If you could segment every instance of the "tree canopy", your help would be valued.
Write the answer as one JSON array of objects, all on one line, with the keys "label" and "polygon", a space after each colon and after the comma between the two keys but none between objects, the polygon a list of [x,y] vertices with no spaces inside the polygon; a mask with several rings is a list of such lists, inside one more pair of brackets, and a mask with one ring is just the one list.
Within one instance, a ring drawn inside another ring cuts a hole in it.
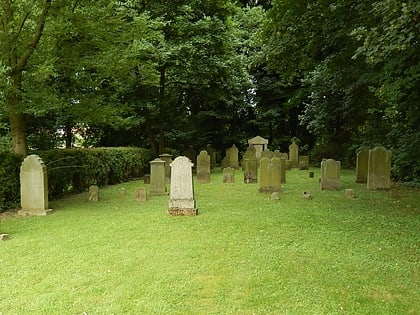
[{"label": "tree canopy", "polygon": [[355,149],[362,145],[384,145],[393,151],[393,174],[396,179],[420,182],[420,166],[417,160],[420,145],[419,82],[419,7],[418,1],[384,0],[369,2],[359,0],[319,1],[292,0],[252,1],[218,0],[170,1],[127,0],[123,1],[51,0],[35,1],[5,0],[0,3],[0,149],[10,148],[18,155],[25,156],[29,150],[57,147],[90,146],[140,146],[150,148],[157,154],[169,149],[181,151],[192,145],[199,149],[210,143],[219,151],[235,142],[243,151],[247,139],[258,134],[268,139],[273,149],[286,150],[291,139],[296,139],[315,161],[327,156],[353,164]]}]

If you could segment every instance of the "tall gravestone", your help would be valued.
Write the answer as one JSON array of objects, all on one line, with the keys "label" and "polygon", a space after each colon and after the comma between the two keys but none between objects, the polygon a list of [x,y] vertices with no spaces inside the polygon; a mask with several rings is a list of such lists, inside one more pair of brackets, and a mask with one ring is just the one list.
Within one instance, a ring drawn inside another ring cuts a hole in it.
[{"label": "tall gravestone", "polygon": [[367,178],[367,189],[373,190],[382,189],[390,189],[391,185],[391,181],[390,177],[391,173],[391,151],[390,151],[383,147],[376,147],[369,151],[368,171]]},{"label": "tall gravestone", "polygon": [[299,148],[297,144],[293,141],[292,144],[289,145],[289,158],[292,162],[292,167],[298,167],[299,161]]},{"label": "tall gravestone", "polygon": [[260,161],[260,185],[259,192],[264,193],[280,192],[281,180],[281,160],[278,158],[274,158],[270,159],[266,157],[262,157]]},{"label": "tall gravestone", "polygon": [[244,183],[256,183],[257,181],[257,168],[258,170],[257,158],[255,154],[255,148],[253,147],[249,147],[247,151],[245,153],[243,157],[243,163],[244,179]]},{"label": "tall gravestone", "polygon": [[226,163],[225,167],[229,167],[237,169],[239,168],[239,160],[238,156],[239,152],[238,148],[237,148],[234,143],[231,148],[226,149],[225,163]]},{"label": "tall gravestone", "polygon": [[255,148],[256,159],[257,157],[258,161],[261,157],[261,151],[262,153],[265,149],[266,150],[268,144],[268,140],[260,136],[256,136],[256,137],[249,139],[248,142],[249,146],[251,146]]},{"label": "tall gravestone", "polygon": [[46,215],[53,211],[49,208],[48,199],[48,179],[46,166],[40,157],[36,155],[29,155],[23,161],[20,168],[21,209],[17,214],[24,215]]},{"label": "tall gravestone", "polygon": [[170,181],[170,177],[171,173],[170,166],[172,162],[172,155],[167,153],[166,153],[158,155],[160,156],[158,157],[165,162],[165,177],[167,181]]},{"label": "tall gravestone", "polygon": [[367,183],[368,166],[369,156],[369,147],[365,146],[362,146],[356,150],[356,183]]},{"label": "tall gravestone", "polygon": [[171,169],[171,183],[169,205],[167,212],[168,215],[175,216],[194,216],[198,214],[194,197],[194,193],[192,171],[193,164],[190,159],[184,156],[179,156],[172,162]]},{"label": "tall gravestone", "polygon": [[340,188],[340,179],[341,167],[341,163],[340,161],[336,161],[333,159],[324,159],[321,163],[321,174],[320,189],[323,190],[339,190]]},{"label": "tall gravestone", "polygon": [[196,166],[197,174],[197,182],[202,183],[209,183],[210,181],[211,158],[207,151],[204,150],[203,149],[197,157],[197,168]]},{"label": "tall gravestone", "polygon": [[163,195],[167,193],[166,188],[165,164],[165,163],[162,159],[157,158],[149,162],[150,164],[150,179],[149,194],[152,195]]}]

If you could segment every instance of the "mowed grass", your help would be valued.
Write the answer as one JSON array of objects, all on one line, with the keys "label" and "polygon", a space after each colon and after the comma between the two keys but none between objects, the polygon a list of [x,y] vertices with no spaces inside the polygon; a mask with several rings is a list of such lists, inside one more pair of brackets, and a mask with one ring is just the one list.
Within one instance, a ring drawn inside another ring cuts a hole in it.
[{"label": "mowed grass", "polygon": [[[170,217],[166,215],[169,196],[154,196],[144,203],[135,202],[134,188],[145,185],[139,181],[101,189],[99,202],[88,202],[86,193],[51,203],[54,213],[46,217],[6,217],[1,221],[1,231],[10,235],[10,240],[0,242],[0,314],[277,314],[420,314],[419,248],[420,242],[420,194],[418,190],[399,188],[399,198],[390,198],[386,191],[367,191],[364,184],[354,184],[354,171],[342,170],[342,189],[338,191],[320,191],[318,185],[319,169],[314,168],[315,178],[309,178],[308,171],[287,171],[287,182],[282,189],[281,200],[271,200],[270,195],[258,193],[259,184],[244,184],[242,172],[237,170],[235,184],[223,184],[219,168],[213,173],[210,184],[195,184],[195,194],[199,215],[195,217]],[[344,188],[353,188],[358,196],[354,201],[344,198]],[[303,191],[311,191],[312,200],[302,199]],[[128,195],[119,195],[122,187],[126,189]]]}]

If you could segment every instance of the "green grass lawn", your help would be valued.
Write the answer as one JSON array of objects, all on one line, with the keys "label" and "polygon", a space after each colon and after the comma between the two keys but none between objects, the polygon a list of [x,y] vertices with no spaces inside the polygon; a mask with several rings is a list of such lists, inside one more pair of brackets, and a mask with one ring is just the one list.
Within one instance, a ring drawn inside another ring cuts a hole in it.
[{"label": "green grass lawn", "polygon": [[[135,202],[134,189],[144,184],[139,181],[101,189],[100,202],[88,202],[86,193],[50,203],[54,213],[46,217],[7,217],[2,219],[1,232],[10,234],[9,240],[0,242],[0,314],[263,314],[420,314],[420,191],[400,187],[398,199],[391,199],[385,191],[367,191],[364,184],[354,184],[354,171],[342,170],[342,191],[320,191],[318,185],[319,169],[314,168],[315,178],[309,178],[308,171],[287,171],[287,182],[283,187],[280,200],[270,200],[270,195],[258,193],[259,184],[243,184],[241,171],[236,171],[236,184],[223,184],[220,169],[213,173],[210,184],[195,184],[195,194],[199,215],[195,217],[170,217],[166,215],[168,196],[154,196],[144,203]],[[357,198],[351,201],[344,197],[344,188],[354,188]],[[311,191],[312,200],[302,199],[303,191]],[[118,192],[122,186],[128,190],[124,197]]]}]

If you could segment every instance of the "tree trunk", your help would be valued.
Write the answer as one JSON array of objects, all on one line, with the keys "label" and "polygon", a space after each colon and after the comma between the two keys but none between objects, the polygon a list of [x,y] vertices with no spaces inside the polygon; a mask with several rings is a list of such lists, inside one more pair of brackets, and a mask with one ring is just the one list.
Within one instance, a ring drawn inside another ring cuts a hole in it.
[{"label": "tree trunk", "polygon": [[11,132],[13,152],[19,156],[26,157],[28,153],[27,143],[26,138],[26,125],[27,123],[25,115],[22,113],[11,113],[9,115]]},{"label": "tree trunk", "polygon": [[160,72],[160,76],[159,97],[159,154],[163,153],[165,144],[164,141],[164,135],[165,127],[164,129],[165,115],[165,87],[166,75],[165,77],[166,71],[165,66],[161,66],[159,70]]}]

